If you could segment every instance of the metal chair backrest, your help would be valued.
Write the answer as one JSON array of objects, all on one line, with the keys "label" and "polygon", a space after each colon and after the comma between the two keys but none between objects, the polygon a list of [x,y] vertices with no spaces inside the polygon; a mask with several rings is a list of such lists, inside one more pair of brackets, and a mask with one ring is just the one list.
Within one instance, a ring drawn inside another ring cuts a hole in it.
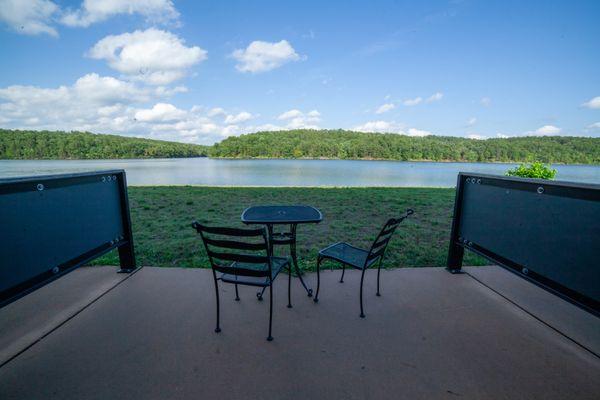
[{"label": "metal chair backrest", "polygon": [[266,228],[252,229],[245,229],[221,227],[209,227],[194,221],[192,225],[201,236],[213,270],[227,274],[242,276],[271,277],[271,262],[268,239]]},{"label": "metal chair backrest", "polygon": [[374,260],[383,256],[386,250],[388,244],[396,229],[401,222],[409,216],[413,214],[413,209],[408,209],[405,214],[405,215],[399,218],[392,218],[387,221],[378,235],[374,241],[370,249],[367,257],[365,261],[365,268],[371,264]]}]

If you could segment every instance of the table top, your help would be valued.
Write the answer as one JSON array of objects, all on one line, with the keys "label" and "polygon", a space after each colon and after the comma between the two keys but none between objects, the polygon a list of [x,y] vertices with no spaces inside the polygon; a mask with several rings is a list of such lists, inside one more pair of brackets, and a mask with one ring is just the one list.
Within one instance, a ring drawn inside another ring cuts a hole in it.
[{"label": "table top", "polygon": [[248,208],[242,213],[241,218],[242,222],[246,224],[288,224],[311,223],[318,223],[322,221],[323,217],[321,212],[314,207],[302,205],[285,206],[269,205],[263,206],[253,206]]}]

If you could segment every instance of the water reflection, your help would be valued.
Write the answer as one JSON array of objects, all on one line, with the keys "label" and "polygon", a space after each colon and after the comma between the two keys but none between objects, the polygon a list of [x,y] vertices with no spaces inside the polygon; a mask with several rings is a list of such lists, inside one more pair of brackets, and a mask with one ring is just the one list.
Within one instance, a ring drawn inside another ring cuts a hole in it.
[{"label": "water reflection", "polygon": [[[409,162],[334,160],[231,160],[200,158],[183,159],[119,160],[0,160],[0,178],[73,172],[108,169],[126,169],[128,182],[132,185],[199,185],[222,186],[386,186],[409,187],[454,187],[458,171],[484,173],[501,175],[516,164]],[[593,183],[600,184],[600,165],[557,165],[557,180]]]}]

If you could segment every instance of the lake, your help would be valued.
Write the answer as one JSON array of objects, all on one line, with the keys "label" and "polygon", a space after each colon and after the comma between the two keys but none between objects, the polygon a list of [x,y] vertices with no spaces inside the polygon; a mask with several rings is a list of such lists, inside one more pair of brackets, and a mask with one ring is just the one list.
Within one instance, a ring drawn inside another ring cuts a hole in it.
[{"label": "lake", "polygon": [[[458,172],[472,172],[501,175],[517,164],[409,162],[384,161],[334,160],[243,160],[196,158],[174,159],[92,160],[0,160],[0,178],[75,172],[109,169],[126,169],[128,185],[197,185],[220,186],[384,186],[407,187],[455,187]],[[557,180],[600,184],[600,165],[557,165]]]}]

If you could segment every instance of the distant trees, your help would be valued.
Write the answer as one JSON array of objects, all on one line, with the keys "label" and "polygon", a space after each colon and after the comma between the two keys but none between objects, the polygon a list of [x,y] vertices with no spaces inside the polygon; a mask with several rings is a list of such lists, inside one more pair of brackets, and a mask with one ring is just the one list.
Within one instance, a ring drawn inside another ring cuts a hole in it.
[{"label": "distant trees", "polygon": [[327,158],[350,159],[375,159],[413,161],[514,162],[526,162],[600,164],[600,138],[570,137],[519,137],[503,139],[474,140],[462,138],[437,136],[411,137],[405,135],[368,133],[339,130],[300,130],[254,133],[226,139],[212,146],[207,146],[83,132],[24,131],[0,129],[0,159],[92,159],[192,157],[204,156],[238,158]]},{"label": "distant trees", "polygon": [[463,138],[438,136],[410,137],[405,135],[368,133],[339,130],[294,130],[290,131],[262,132],[228,138],[214,145],[209,151],[209,156],[216,157],[247,158],[328,158],[351,159],[378,159],[412,161],[428,160],[433,161],[496,162],[581,163],[583,164],[600,163],[600,138],[568,137],[522,137],[475,140]]},{"label": "distant trees", "polygon": [[167,158],[207,156],[208,150],[207,146],[119,136],[115,135],[94,134],[86,132],[36,131],[5,130],[0,128],[0,159],[111,159],[134,158]]}]

